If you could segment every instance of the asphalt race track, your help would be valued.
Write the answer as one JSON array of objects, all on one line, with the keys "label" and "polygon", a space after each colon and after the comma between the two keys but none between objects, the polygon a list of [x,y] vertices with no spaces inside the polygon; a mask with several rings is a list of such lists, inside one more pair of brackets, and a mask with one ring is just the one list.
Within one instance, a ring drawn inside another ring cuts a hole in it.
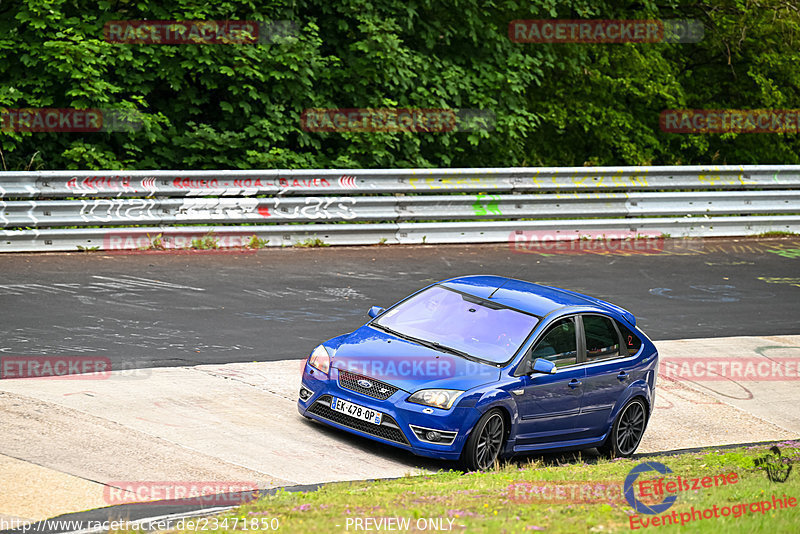
[{"label": "asphalt race track", "polygon": [[634,312],[644,330],[655,340],[752,335],[797,334],[800,297],[800,240],[792,239],[707,240],[668,240],[661,248],[645,252],[560,250],[551,247],[520,253],[506,245],[418,246],[267,249],[251,252],[138,253],[122,254],[91,253],[0,255],[0,354],[18,356],[102,356],[110,358],[114,369],[185,366],[304,358],[320,340],[352,330],[367,320],[366,311],[372,305],[385,306],[434,281],[458,275],[486,273],[504,275],[575,290],[612,301]]},{"label": "asphalt race track", "polygon": [[[127,482],[139,485],[155,481],[247,481],[261,489],[423,473],[449,466],[304,420],[295,410],[303,357],[322,339],[354,329],[367,320],[366,311],[372,304],[385,306],[438,279],[466,274],[491,273],[512,276],[589,293],[629,308],[656,343],[664,365],[702,361],[709,356],[773,366],[781,358],[800,359],[797,315],[800,289],[800,239],[652,241],[644,251],[590,244],[513,252],[507,245],[266,249],[254,252],[104,253],[0,255],[0,359],[32,356],[109,358],[112,373],[69,380],[0,380],[0,411],[3,415],[0,468],[0,522],[19,524],[94,508],[96,513],[131,513],[127,507],[109,508]],[[772,440],[794,440],[800,431],[796,378],[764,381],[746,377],[707,383],[667,371],[660,373],[653,415],[638,454]],[[324,470],[307,459],[331,450]],[[130,502],[149,499],[127,492]]]}]

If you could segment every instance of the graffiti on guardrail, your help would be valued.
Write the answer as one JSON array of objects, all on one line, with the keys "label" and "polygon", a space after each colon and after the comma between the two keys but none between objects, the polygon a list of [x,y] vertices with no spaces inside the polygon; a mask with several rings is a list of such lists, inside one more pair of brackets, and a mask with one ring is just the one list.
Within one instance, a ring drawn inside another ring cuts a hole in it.
[{"label": "graffiti on guardrail", "polygon": [[183,201],[173,209],[168,205],[162,206],[156,199],[101,199],[81,200],[79,215],[84,222],[138,221],[161,220],[164,215],[171,215],[174,211],[175,220],[193,220],[205,217],[211,219],[259,217],[269,216],[268,206],[260,207],[256,198],[235,198],[231,199],[221,198],[207,198],[188,199]]},{"label": "graffiti on guardrail", "polygon": [[49,224],[48,221],[67,221],[76,216],[86,223],[157,221],[172,219],[179,221],[198,221],[220,219],[265,219],[350,220],[358,217],[353,208],[357,202],[356,198],[346,196],[286,198],[277,196],[272,198],[239,197],[227,198],[190,198],[178,201],[149,198],[132,198],[114,199],[98,198],[78,200],[79,206],[59,205],[55,208],[44,204],[21,202],[16,210],[25,210],[25,215],[16,216],[13,223],[5,216],[5,212],[0,212],[0,222],[4,226],[28,224]]},{"label": "graffiti on guardrail", "polygon": [[279,218],[304,218],[312,220],[321,219],[341,219],[350,220],[356,218],[356,213],[351,209],[357,203],[356,199],[351,197],[306,197],[303,202],[305,204],[299,207],[296,202],[289,203],[277,196],[274,200],[274,205],[272,215]]},{"label": "graffiti on guardrail", "polygon": [[[262,189],[293,189],[330,188],[335,184],[325,177],[302,177],[226,178],[211,177],[207,178],[176,177],[165,180],[154,177],[135,178],[128,176],[91,176],[82,178],[69,178],[64,183],[66,189],[82,193],[119,192],[155,192],[161,187],[171,188],[179,190],[203,190],[208,191]],[[342,175],[338,180],[338,185],[345,189],[358,189],[359,183],[353,175]],[[40,182],[40,186],[44,188],[58,187],[58,179],[45,179]]]},{"label": "graffiti on guardrail", "polygon": [[620,173],[608,174],[604,173],[575,175],[571,176],[550,176],[548,184],[548,178],[537,173],[530,179],[538,186],[553,185],[556,189],[561,188],[618,188],[645,187],[649,185],[647,180],[646,173]]},{"label": "graffiti on guardrail", "polygon": [[183,200],[174,212],[177,220],[194,220],[206,218],[215,219],[259,218],[270,216],[268,206],[259,205],[260,200],[252,197],[245,198],[195,198]]},{"label": "graffiti on guardrail", "polygon": [[487,188],[505,188],[510,189],[512,184],[512,179],[501,178],[490,176],[483,177],[479,176],[473,177],[457,177],[435,178],[408,178],[408,184],[414,189],[456,189],[460,186],[477,186]]},{"label": "graffiti on guardrail", "polygon": [[500,201],[501,197],[497,195],[489,195],[482,193],[476,194],[476,201],[472,205],[475,215],[480,216],[485,216],[489,214],[502,215],[502,213],[498,206],[498,202]]},{"label": "graffiti on guardrail", "polygon": [[106,222],[123,219],[137,220],[150,219],[155,220],[159,217],[151,212],[156,205],[155,199],[93,199],[91,200],[81,200],[81,208],[79,212],[81,219],[87,222],[91,221],[96,222]]}]

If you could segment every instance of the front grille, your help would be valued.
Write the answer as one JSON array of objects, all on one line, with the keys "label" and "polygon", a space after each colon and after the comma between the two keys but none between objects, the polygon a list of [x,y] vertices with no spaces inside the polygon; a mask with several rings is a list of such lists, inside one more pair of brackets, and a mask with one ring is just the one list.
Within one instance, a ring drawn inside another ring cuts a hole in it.
[{"label": "front grille", "polygon": [[403,433],[400,429],[396,421],[390,416],[383,413],[381,425],[376,425],[357,419],[345,414],[333,410],[329,407],[333,398],[329,395],[324,395],[317,400],[309,409],[311,413],[328,420],[353,429],[391,441],[407,445],[409,444]]},{"label": "front grille", "polygon": [[[398,387],[364,376],[355,374],[347,371],[340,370],[338,380],[340,386],[345,389],[352,391],[380,400],[386,400],[399,390]],[[358,380],[365,380],[372,383],[372,387],[367,388],[358,384]]]}]

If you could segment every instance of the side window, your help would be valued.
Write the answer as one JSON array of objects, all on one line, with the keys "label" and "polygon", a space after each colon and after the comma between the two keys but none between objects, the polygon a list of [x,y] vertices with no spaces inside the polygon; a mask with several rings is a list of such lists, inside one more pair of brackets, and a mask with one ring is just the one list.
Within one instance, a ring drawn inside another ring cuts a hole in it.
[{"label": "side window", "polygon": [[531,361],[540,358],[552,361],[558,367],[572,365],[577,363],[577,350],[575,321],[571,318],[567,318],[559,321],[552,326],[534,348],[531,354]]},{"label": "side window", "polygon": [[584,315],[582,318],[586,342],[586,356],[587,362],[616,358],[620,356],[620,350],[619,337],[611,319],[597,315]]},{"label": "side window", "polygon": [[617,322],[620,332],[623,338],[623,342],[626,346],[630,355],[634,355],[638,352],[641,347],[642,343],[641,339],[631,330],[627,328],[624,324]]}]

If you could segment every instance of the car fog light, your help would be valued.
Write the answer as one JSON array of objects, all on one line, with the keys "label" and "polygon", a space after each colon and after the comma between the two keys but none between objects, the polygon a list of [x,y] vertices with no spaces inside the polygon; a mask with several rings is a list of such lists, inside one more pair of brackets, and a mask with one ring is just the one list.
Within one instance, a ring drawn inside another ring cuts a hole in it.
[{"label": "car fog light", "polygon": [[301,386],[299,394],[301,400],[305,401],[306,400],[312,396],[312,392],[306,388]]},{"label": "car fog light", "polygon": [[439,441],[441,436],[438,432],[430,431],[426,433],[426,438],[428,441],[435,442]]}]

